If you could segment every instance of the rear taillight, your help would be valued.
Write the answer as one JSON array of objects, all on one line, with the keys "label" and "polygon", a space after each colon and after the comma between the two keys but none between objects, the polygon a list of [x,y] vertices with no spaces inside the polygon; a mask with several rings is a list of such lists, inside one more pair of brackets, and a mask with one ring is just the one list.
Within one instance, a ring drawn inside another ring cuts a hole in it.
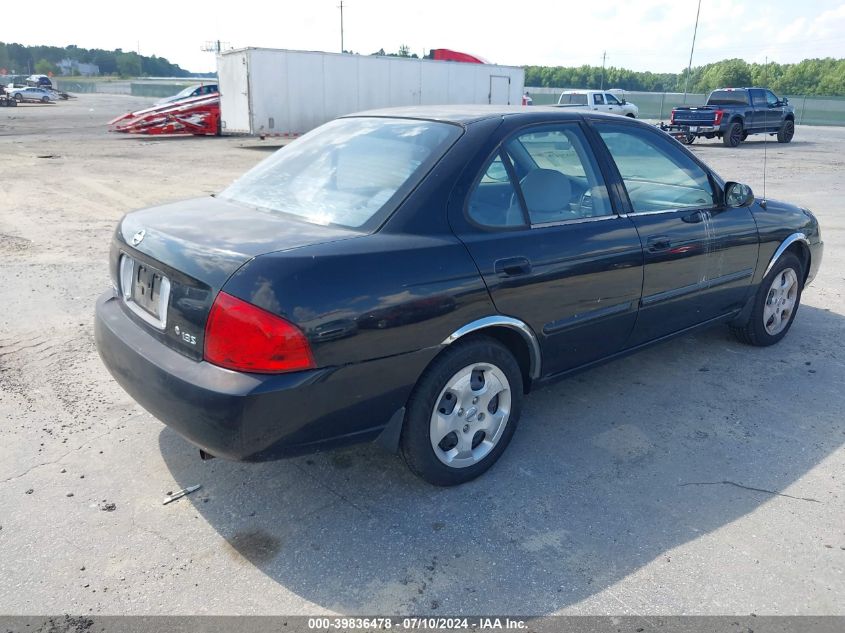
[{"label": "rear taillight", "polygon": [[714,125],[720,125],[725,112],[721,110],[716,110],[714,113]]},{"label": "rear taillight", "polygon": [[221,291],[215,300],[208,318],[205,331],[204,359],[213,364],[238,371],[262,373],[278,373],[310,369],[315,367],[309,344],[303,332],[287,320]]},{"label": "rear taillight", "polygon": [[675,119],[676,111],[674,108],[671,112],[670,120],[670,124],[675,124]]}]

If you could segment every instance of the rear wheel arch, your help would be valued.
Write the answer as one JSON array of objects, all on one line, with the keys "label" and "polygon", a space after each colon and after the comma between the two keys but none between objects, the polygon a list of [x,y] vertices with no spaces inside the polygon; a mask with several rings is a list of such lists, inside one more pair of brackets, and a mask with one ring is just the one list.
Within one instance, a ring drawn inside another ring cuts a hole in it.
[{"label": "rear wheel arch", "polygon": [[524,392],[529,392],[532,381],[540,377],[541,363],[541,353],[538,339],[531,328],[519,319],[503,316],[492,316],[482,318],[467,324],[457,330],[443,341],[444,348],[459,340],[465,340],[470,337],[490,337],[505,346],[513,355],[519,364],[523,378]]}]

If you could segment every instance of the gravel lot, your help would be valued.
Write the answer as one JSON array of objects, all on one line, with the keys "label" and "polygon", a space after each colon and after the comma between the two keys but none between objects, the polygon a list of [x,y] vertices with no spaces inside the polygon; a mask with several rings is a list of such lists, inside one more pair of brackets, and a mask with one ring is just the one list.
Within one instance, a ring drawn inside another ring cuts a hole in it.
[{"label": "gravel lot", "polygon": [[[768,195],[807,206],[817,212],[826,244],[825,261],[787,339],[765,350],[742,346],[721,328],[671,342],[540,390],[527,399],[521,427],[500,463],[478,481],[455,489],[435,489],[411,476],[399,459],[371,446],[259,465],[200,461],[196,450],[141,409],[114,383],[98,359],[91,332],[94,301],[109,283],[106,261],[110,237],[120,215],[135,208],[214,192],[269,153],[271,142],[240,138],[164,138],[109,135],[104,122],[150,101],[133,97],[84,95],[71,102],[0,109],[0,579],[0,613],[193,614],[431,613],[444,614],[845,614],[845,255],[845,222],[842,213],[845,128],[800,127],[792,145],[768,144]],[[762,190],[763,141],[754,139],[733,150],[715,141],[697,143],[692,149],[722,174]],[[202,490],[164,507],[164,494],[196,483]]]}]

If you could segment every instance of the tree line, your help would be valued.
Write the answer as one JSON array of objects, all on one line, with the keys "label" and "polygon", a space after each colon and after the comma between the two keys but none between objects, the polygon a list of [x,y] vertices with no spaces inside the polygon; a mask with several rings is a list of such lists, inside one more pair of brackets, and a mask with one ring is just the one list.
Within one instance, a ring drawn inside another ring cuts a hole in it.
[{"label": "tree line", "polygon": [[741,59],[729,59],[693,68],[688,79],[686,70],[679,73],[665,73],[639,72],[621,68],[583,65],[578,67],[525,66],[525,85],[538,87],[575,88],[618,88],[635,91],[676,92],[706,93],[720,87],[760,86],[769,87],[777,94],[802,95],[845,96],[845,59],[824,58],[820,59],[808,59],[792,64],[780,64],[772,62],[767,64],[748,63]]},{"label": "tree line", "polygon": [[15,43],[0,42],[0,68],[5,68],[9,74],[59,74],[57,65],[61,60],[70,59],[83,63],[89,63],[98,65],[101,75],[115,75],[125,77],[151,76],[158,77],[184,77],[193,76],[190,72],[162,57],[141,55],[135,52],[125,52],[121,49],[110,50],[81,48],[75,45],[63,47],[49,46],[27,46]]}]

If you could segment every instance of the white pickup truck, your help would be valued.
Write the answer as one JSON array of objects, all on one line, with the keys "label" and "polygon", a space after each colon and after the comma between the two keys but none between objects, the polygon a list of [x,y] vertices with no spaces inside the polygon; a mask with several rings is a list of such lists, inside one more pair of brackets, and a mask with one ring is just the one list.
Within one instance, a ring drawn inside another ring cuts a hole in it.
[{"label": "white pickup truck", "polygon": [[556,106],[610,113],[636,118],[639,113],[637,106],[628,102],[620,95],[615,95],[610,92],[601,90],[565,90],[560,96]]}]

